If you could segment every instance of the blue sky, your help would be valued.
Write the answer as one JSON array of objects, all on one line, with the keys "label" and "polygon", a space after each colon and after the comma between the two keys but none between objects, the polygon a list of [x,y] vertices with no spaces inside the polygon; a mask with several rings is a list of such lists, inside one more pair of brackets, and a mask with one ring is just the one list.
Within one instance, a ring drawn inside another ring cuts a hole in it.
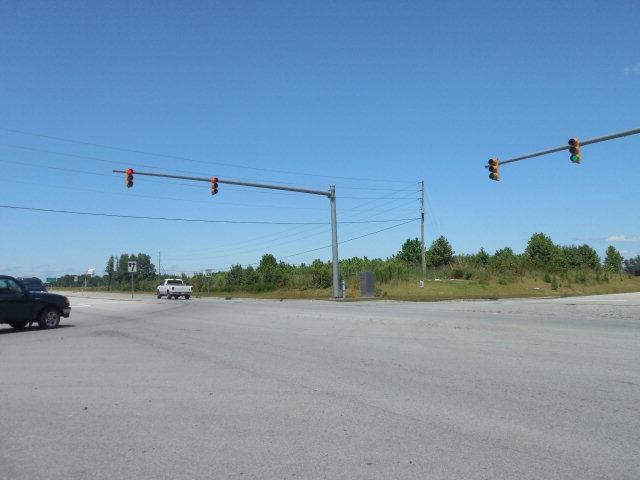
[{"label": "blue sky", "polygon": [[[502,166],[500,182],[489,181],[484,165],[491,156],[507,159],[562,145],[572,136],[588,139],[640,126],[640,7],[636,1],[490,1],[486,2],[372,1],[113,1],[107,2],[6,0],[0,3],[0,189],[1,273],[45,277],[81,273],[92,267],[101,275],[110,255],[145,252],[166,272],[195,272],[203,269],[226,270],[231,264],[256,265],[265,252],[294,265],[331,258],[330,210],[327,198],[220,184],[219,194],[211,197],[208,184],[137,176],[131,190],[114,168],[320,189],[336,185],[340,257],[386,258],[397,253],[405,239],[420,237],[420,181],[426,185],[426,246],[443,234],[457,253],[493,252],[506,245],[521,253],[533,233],[544,232],[558,245],[588,244],[601,254],[612,244],[628,258],[640,255],[640,224],[637,185],[640,169],[640,134],[583,147],[581,165],[573,165],[564,151]],[[193,222],[122,218],[117,215],[208,220]],[[29,209],[43,209],[117,216],[82,215]],[[225,221],[300,223],[285,225],[257,223],[237,224]]]}]

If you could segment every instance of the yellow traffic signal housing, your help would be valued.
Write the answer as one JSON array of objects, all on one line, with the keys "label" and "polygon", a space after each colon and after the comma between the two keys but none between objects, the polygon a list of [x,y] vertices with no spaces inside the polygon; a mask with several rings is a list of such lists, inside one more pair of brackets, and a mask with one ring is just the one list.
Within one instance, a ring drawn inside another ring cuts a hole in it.
[{"label": "yellow traffic signal housing", "polygon": [[216,195],[218,192],[218,178],[214,177],[212,177],[211,180],[211,195]]},{"label": "yellow traffic signal housing", "polygon": [[569,146],[569,150],[571,154],[570,156],[570,160],[574,163],[580,163],[581,158],[580,153],[580,145],[579,138],[575,137],[571,138],[568,142]]},{"label": "yellow traffic signal housing", "polygon": [[133,179],[134,170],[132,169],[127,169],[126,172],[126,184],[127,188],[131,188],[133,185],[134,184]]},{"label": "yellow traffic signal housing", "polygon": [[488,162],[488,168],[490,173],[488,177],[492,180],[499,181],[499,163],[498,158],[491,158]]}]

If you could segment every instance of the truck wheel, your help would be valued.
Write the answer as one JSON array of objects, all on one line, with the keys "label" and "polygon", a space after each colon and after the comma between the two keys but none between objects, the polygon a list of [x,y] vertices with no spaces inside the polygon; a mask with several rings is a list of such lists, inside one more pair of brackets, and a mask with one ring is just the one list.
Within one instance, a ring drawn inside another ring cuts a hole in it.
[{"label": "truck wheel", "polygon": [[38,321],[40,328],[45,329],[49,329],[57,327],[60,321],[60,315],[57,309],[50,307],[46,307],[42,312],[40,316]]},{"label": "truck wheel", "polygon": [[157,299],[160,299],[162,296],[158,290],[157,293]]},{"label": "truck wheel", "polygon": [[9,325],[15,329],[24,329],[26,326],[28,322],[26,321],[16,321],[12,322],[9,322]]},{"label": "truck wheel", "polygon": [[168,291],[167,293],[167,299],[170,300],[171,300],[172,297]]},{"label": "truck wheel", "polygon": [[190,297],[190,295],[185,295],[184,299],[185,298],[187,301]]}]

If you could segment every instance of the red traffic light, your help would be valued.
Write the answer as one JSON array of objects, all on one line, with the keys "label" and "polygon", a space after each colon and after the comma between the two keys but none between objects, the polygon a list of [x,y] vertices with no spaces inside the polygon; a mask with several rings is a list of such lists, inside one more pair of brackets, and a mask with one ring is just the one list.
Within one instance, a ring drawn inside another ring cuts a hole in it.
[{"label": "red traffic light", "polygon": [[133,176],[134,170],[132,169],[127,169],[126,172],[126,184],[127,188],[131,188],[133,185]]},{"label": "red traffic light", "polygon": [[218,178],[216,177],[212,177],[211,180],[211,195],[214,195],[218,193]]}]

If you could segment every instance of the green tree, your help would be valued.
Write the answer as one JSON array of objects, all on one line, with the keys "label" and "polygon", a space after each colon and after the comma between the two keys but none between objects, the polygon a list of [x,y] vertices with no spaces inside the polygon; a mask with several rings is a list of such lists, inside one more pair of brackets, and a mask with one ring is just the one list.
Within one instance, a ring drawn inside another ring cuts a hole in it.
[{"label": "green tree", "polygon": [[472,261],[476,264],[482,266],[487,265],[488,262],[490,257],[483,247],[482,246],[478,253],[472,256]]},{"label": "green tree", "polygon": [[439,236],[431,245],[427,252],[426,251],[427,262],[430,266],[437,267],[449,264],[453,262],[453,258],[454,252],[449,242],[444,236]]},{"label": "green tree", "polygon": [[614,246],[611,245],[607,248],[605,256],[604,264],[604,268],[608,271],[612,273],[619,273],[622,269],[623,261],[623,257]]},{"label": "green tree", "polygon": [[111,256],[108,261],[105,270],[106,273],[108,278],[108,288],[110,291],[113,278],[113,277],[115,270],[115,257]]},{"label": "green tree", "polygon": [[568,268],[581,269],[598,269],[600,265],[600,257],[594,249],[587,245],[584,244],[578,247],[576,246],[566,246],[560,247],[561,252],[565,263]]},{"label": "green tree", "polygon": [[244,277],[244,272],[243,267],[239,264],[235,265],[232,265],[227,274],[226,279],[226,283],[227,287],[234,287],[242,285]]},{"label": "green tree", "polygon": [[317,259],[313,261],[311,266],[312,272],[312,286],[315,288],[327,288],[331,286],[332,280],[331,265],[330,263],[324,264],[321,260]]},{"label": "green tree", "polygon": [[563,266],[561,260],[565,260],[562,256],[560,248],[555,245],[550,238],[542,233],[534,233],[530,239],[525,250],[525,255],[531,262],[534,267],[542,269],[556,269],[559,267]]},{"label": "green tree", "polygon": [[624,261],[624,271],[629,274],[636,276],[640,276],[640,254],[637,257],[625,260]]},{"label": "green tree", "polygon": [[128,264],[129,260],[135,260],[127,254],[122,254],[117,258],[116,265],[116,269],[114,273],[114,279],[117,283],[124,282],[128,279]]},{"label": "green tree", "polygon": [[141,280],[153,280],[156,276],[156,272],[155,265],[153,265],[151,261],[151,257],[147,254],[141,253],[134,257],[137,264],[137,278]]},{"label": "green tree", "polygon": [[257,273],[262,277],[262,281],[267,284],[272,285],[279,283],[281,279],[281,275],[279,266],[278,262],[274,256],[269,253],[265,253],[260,261],[260,264],[256,270]]},{"label": "green tree", "polygon": [[400,251],[397,255],[398,259],[410,265],[416,265],[421,264],[422,252],[422,246],[420,242],[417,237],[414,239],[407,239],[402,246]]},{"label": "green tree", "polygon": [[244,270],[243,275],[243,285],[251,286],[259,283],[259,276],[255,269],[254,269],[252,265],[248,265],[246,269]]}]

